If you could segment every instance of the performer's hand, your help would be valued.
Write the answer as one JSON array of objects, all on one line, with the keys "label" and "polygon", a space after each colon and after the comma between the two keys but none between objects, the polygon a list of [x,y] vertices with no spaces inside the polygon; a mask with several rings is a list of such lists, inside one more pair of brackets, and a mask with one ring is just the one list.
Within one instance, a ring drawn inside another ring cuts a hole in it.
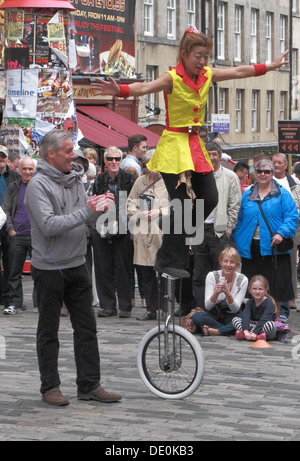
[{"label": "performer's hand", "polygon": [[286,50],[286,51],[282,53],[269,65],[267,65],[268,69],[269,70],[273,70],[278,69],[283,66],[285,65],[289,65],[289,61],[285,60],[284,59],[287,54],[289,54],[289,50]]},{"label": "performer's hand", "polygon": [[115,96],[120,93],[120,88],[119,86],[114,79],[109,76],[108,77],[109,81],[99,78],[95,78],[95,82],[91,83],[91,85],[92,89],[96,90],[95,95],[106,95]]}]

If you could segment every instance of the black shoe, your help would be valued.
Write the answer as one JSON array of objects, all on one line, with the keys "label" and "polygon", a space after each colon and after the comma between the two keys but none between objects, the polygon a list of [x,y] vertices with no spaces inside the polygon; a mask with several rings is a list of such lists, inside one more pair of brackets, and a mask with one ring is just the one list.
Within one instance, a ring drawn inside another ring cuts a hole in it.
[{"label": "black shoe", "polygon": [[156,313],[152,312],[148,312],[150,311],[146,312],[143,316],[135,318],[137,319],[135,320],[143,321],[156,320],[157,316],[156,317]]},{"label": "black shoe", "polygon": [[98,317],[104,318],[108,317],[117,316],[117,312],[116,310],[108,309],[103,309],[105,310],[100,310],[98,313]]},{"label": "black shoe", "polygon": [[164,267],[160,266],[157,264],[156,263],[153,270],[161,274],[166,274],[175,278],[185,279],[186,278],[190,278],[190,273],[187,271],[183,269],[170,267]]},{"label": "black shoe", "polygon": [[120,311],[119,316],[119,318],[130,318],[131,316],[131,312],[129,311]]}]

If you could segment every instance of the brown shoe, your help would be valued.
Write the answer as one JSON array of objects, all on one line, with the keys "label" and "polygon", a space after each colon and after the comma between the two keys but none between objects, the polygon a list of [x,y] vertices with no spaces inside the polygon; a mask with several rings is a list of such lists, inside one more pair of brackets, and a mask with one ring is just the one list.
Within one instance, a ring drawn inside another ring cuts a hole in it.
[{"label": "brown shoe", "polygon": [[65,406],[69,405],[69,401],[62,394],[59,388],[53,388],[45,393],[44,395],[43,393],[43,400],[50,405],[57,406]]},{"label": "brown shoe", "polygon": [[112,393],[110,393],[106,391],[100,386],[99,387],[87,394],[79,393],[78,394],[78,399],[83,400],[91,400],[98,401],[104,403],[111,403],[116,402],[122,399],[122,396],[118,394]]},{"label": "brown shoe", "polygon": [[119,314],[119,318],[130,318],[131,316],[131,311],[120,311]]}]

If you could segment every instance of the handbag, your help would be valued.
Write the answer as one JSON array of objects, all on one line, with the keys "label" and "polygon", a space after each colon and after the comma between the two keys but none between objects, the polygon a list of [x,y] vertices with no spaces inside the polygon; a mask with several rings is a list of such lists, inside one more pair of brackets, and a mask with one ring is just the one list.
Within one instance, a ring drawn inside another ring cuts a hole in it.
[{"label": "handbag", "polygon": [[[275,250],[278,252],[286,252],[292,249],[293,247],[293,239],[291,238],[283,238],[282,242],[279,244],[275,244]],[[258,205],[260,209],[262,216],[266,224],[271,235],[271,239],[273,238],[273,234],[271,230],[270,226],[264,214],[262,209],[261,202],[258,202]]]},{"label": "handbag", "polygon": [[182,327],[191,333],[194,334],[197,332],[197,328],[192,319],[193,314],[197,312],[203,312],[203,309],[201,308],[195,308],[181,320],[181,327]]},{"label": "handbag", "polygon": [[148,211],[152,210],[153,205],[155,198],[153,195],[146,194],[146,192],[154,186],[161,178],[162,177],[160,177],[155,180],[142,191],[139,196],[140,200],[140,207],[141,211]]}]

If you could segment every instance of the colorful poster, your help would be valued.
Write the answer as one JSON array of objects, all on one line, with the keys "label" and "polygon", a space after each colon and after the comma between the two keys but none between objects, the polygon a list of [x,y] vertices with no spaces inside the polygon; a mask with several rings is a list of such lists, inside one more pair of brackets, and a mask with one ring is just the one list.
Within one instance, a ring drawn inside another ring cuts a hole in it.
[{"label": "colorful poster", "polygon": [[8,13],[8,26],[7,24],[8,29],[7,36],[9,41],[17,41],[23,39],[24,27],[24,10],[17,10],[10,9]]},{"label": "colorful poster", "polygon": [[19,68],[28,69],[29,67],[29,52],[28,48],[5,48],[4,51],[4,66],[5,70],[12,69],[21,69]]},{"label": "colorful poster", "polygon": [[5,118],[35,118],[37,109],[38,72],[36,69],[20,69],[16,70],[6,70],[6,76],[7,80],[6,85],[7,91],[4,115]]},{"label": "colorful poster", "polygon": [[[4,29],[4,10],[2,9],[0,9],[0,67],[2,67],[3,54],[3,50],[5,41],[4,36],[5,38]],[[4,1],[5,0],[0,0],[0,8]]]},{"label": "colorful poster", "polygon": [[64,23],[64,17],[62,12],[58,11],[51,20],[47,23],[48,39],[50,47],[58,50],[65,55],[67,55],[67,49],[65,32]]},{"label": "colorful poster", "polygon": [[76,45],[78,60],[78,69],[80,69],[85,73],[94,73],[101,72],[112,75],[116,73],[129,78],[134,76],[135,70],[135,38],[134,29],[135,7],[135,0],[69,0],[78,9],[71,14],[74,29],[76,32]]}]

